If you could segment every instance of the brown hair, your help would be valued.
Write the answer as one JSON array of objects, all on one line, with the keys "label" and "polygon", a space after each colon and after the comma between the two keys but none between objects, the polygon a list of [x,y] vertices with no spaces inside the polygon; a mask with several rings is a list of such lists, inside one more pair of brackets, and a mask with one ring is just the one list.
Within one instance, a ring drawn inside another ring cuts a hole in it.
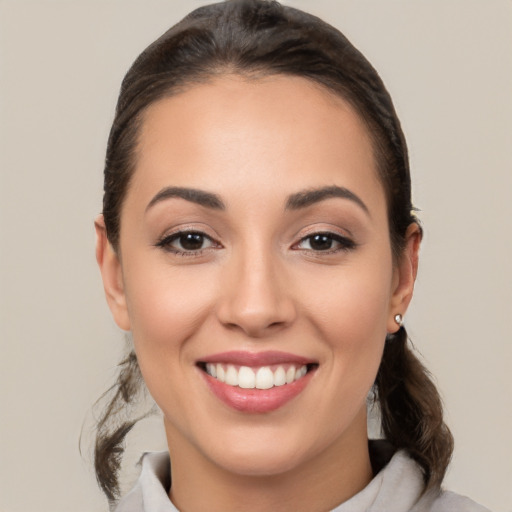
[{"label": "brown hair", "polygon": [[[103,210],[108,240],[118,250],[121,207],[134,170],[138,132],[145,109],[154,102],[201,81],[207,81],[221,74],[234,73],[249,77],[277,74],[300,76],[322,85],[350,102],[366,124],[373,141],[378,171],[387,199],[391,243],[395,260],[399,260],[404,246],[407,227],[416,221],[412,211],[410,175],[406,142],[390,97],[378,74],[362,54],[337,30],[320,19],[296,9],[265,0],[232,0],[198,8],[152,43],[136,60],[124,78],[108,143],[105,170]],[[402,326],[396,334],[388,337],[375,384],[375,393],[381,409],[383,435],[397,449],[404,448],[423,470],[427,488],[440,486],[453,451],[453,439],[444,422],[440,397],[427,372],[408,346],[406,330]],[[95,466],[98,482],[110,501],[120,495],[117,474],[122,455],[124,439],[137,419],[117,420],[118,413],[131,407],[138,389],[142,384],[135,354],[131,353],[120,365],[119,378],[110,391],[108,406],[99,420],[95,451]]]}]

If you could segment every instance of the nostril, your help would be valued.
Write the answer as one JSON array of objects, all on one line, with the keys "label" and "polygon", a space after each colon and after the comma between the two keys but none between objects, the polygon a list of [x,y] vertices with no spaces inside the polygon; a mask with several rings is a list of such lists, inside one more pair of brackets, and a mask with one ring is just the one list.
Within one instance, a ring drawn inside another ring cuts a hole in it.
[{"label": "nostril", "polygon": [[277,321],[270,323],[268,326],[268,328],[272,328],[284,326],[283,325],[287,322],[283,321]]},{"label": "nostril", "polygon": [[296,308],[292,297],[277,271],[271,267],[273,263],[262,257],[255,263],[241,258],[240,268],[233,270],[225,280],[222,294],[216,304],[216,316],[225,328],[232,330],[239,329],[252,337],[258,338],[291,324],[296,316]]},{"label": "nostril", "polygon": [[260,315],[240,315],[235,318],[231,317],[230,321],[222,322],[224,327],[225,328],[232,331],[240,331],[251,337],[256,338],[262,337],[286,327],[289,322],[285,320],[277,320],[275,321],[269,320],[268,316]]}]

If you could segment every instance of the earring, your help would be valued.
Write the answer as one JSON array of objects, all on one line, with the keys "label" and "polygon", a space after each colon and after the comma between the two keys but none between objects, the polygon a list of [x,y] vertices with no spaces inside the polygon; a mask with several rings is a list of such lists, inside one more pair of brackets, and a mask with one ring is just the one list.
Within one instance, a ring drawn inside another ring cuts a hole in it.
[{"label": "earring", "polygon": [[401,314],[396,314],[394,317],[394,319],[396,323],[399,327],[402,327],[403,323],[403,318]]}]

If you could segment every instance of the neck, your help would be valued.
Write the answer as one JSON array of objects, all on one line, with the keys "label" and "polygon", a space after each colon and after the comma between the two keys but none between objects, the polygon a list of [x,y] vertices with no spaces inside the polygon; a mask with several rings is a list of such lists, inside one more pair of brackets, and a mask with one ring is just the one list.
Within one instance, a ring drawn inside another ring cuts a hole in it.
[{"label": "neck", "polygon": [[366,414],[360,421],[365,424],[352,426],[353,432],[347,432],[322,452],[298,466],[284,473],[259,476],[238,474],[228,471],[209,460],[188,444],[180,442],[167,428],[172,464],[172,486],[169,497],[180,511],[193,512],[203,510],[228,512],[232,511],[261,512],[271,510],[279,510],[285,512],[293,512],[317,510],[330,510],[349,499],[360,491],[368,484],[372,477],[366,432]]}]

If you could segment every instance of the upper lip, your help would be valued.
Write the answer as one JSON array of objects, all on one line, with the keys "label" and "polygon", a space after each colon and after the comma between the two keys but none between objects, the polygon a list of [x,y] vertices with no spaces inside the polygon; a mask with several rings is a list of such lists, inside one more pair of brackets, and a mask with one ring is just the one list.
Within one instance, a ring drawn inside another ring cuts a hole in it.
[{"label": "upper lip", "polygon": [[317,362],[309,358],[289,353],[278,351],[251,352],[247,351],[227,351],[206,356],[198,360],[199,363],[223,363],[236,365],[253,367],[260,366],[267,366],[279,364],[295,364],[299,365],[314,364]]}]

